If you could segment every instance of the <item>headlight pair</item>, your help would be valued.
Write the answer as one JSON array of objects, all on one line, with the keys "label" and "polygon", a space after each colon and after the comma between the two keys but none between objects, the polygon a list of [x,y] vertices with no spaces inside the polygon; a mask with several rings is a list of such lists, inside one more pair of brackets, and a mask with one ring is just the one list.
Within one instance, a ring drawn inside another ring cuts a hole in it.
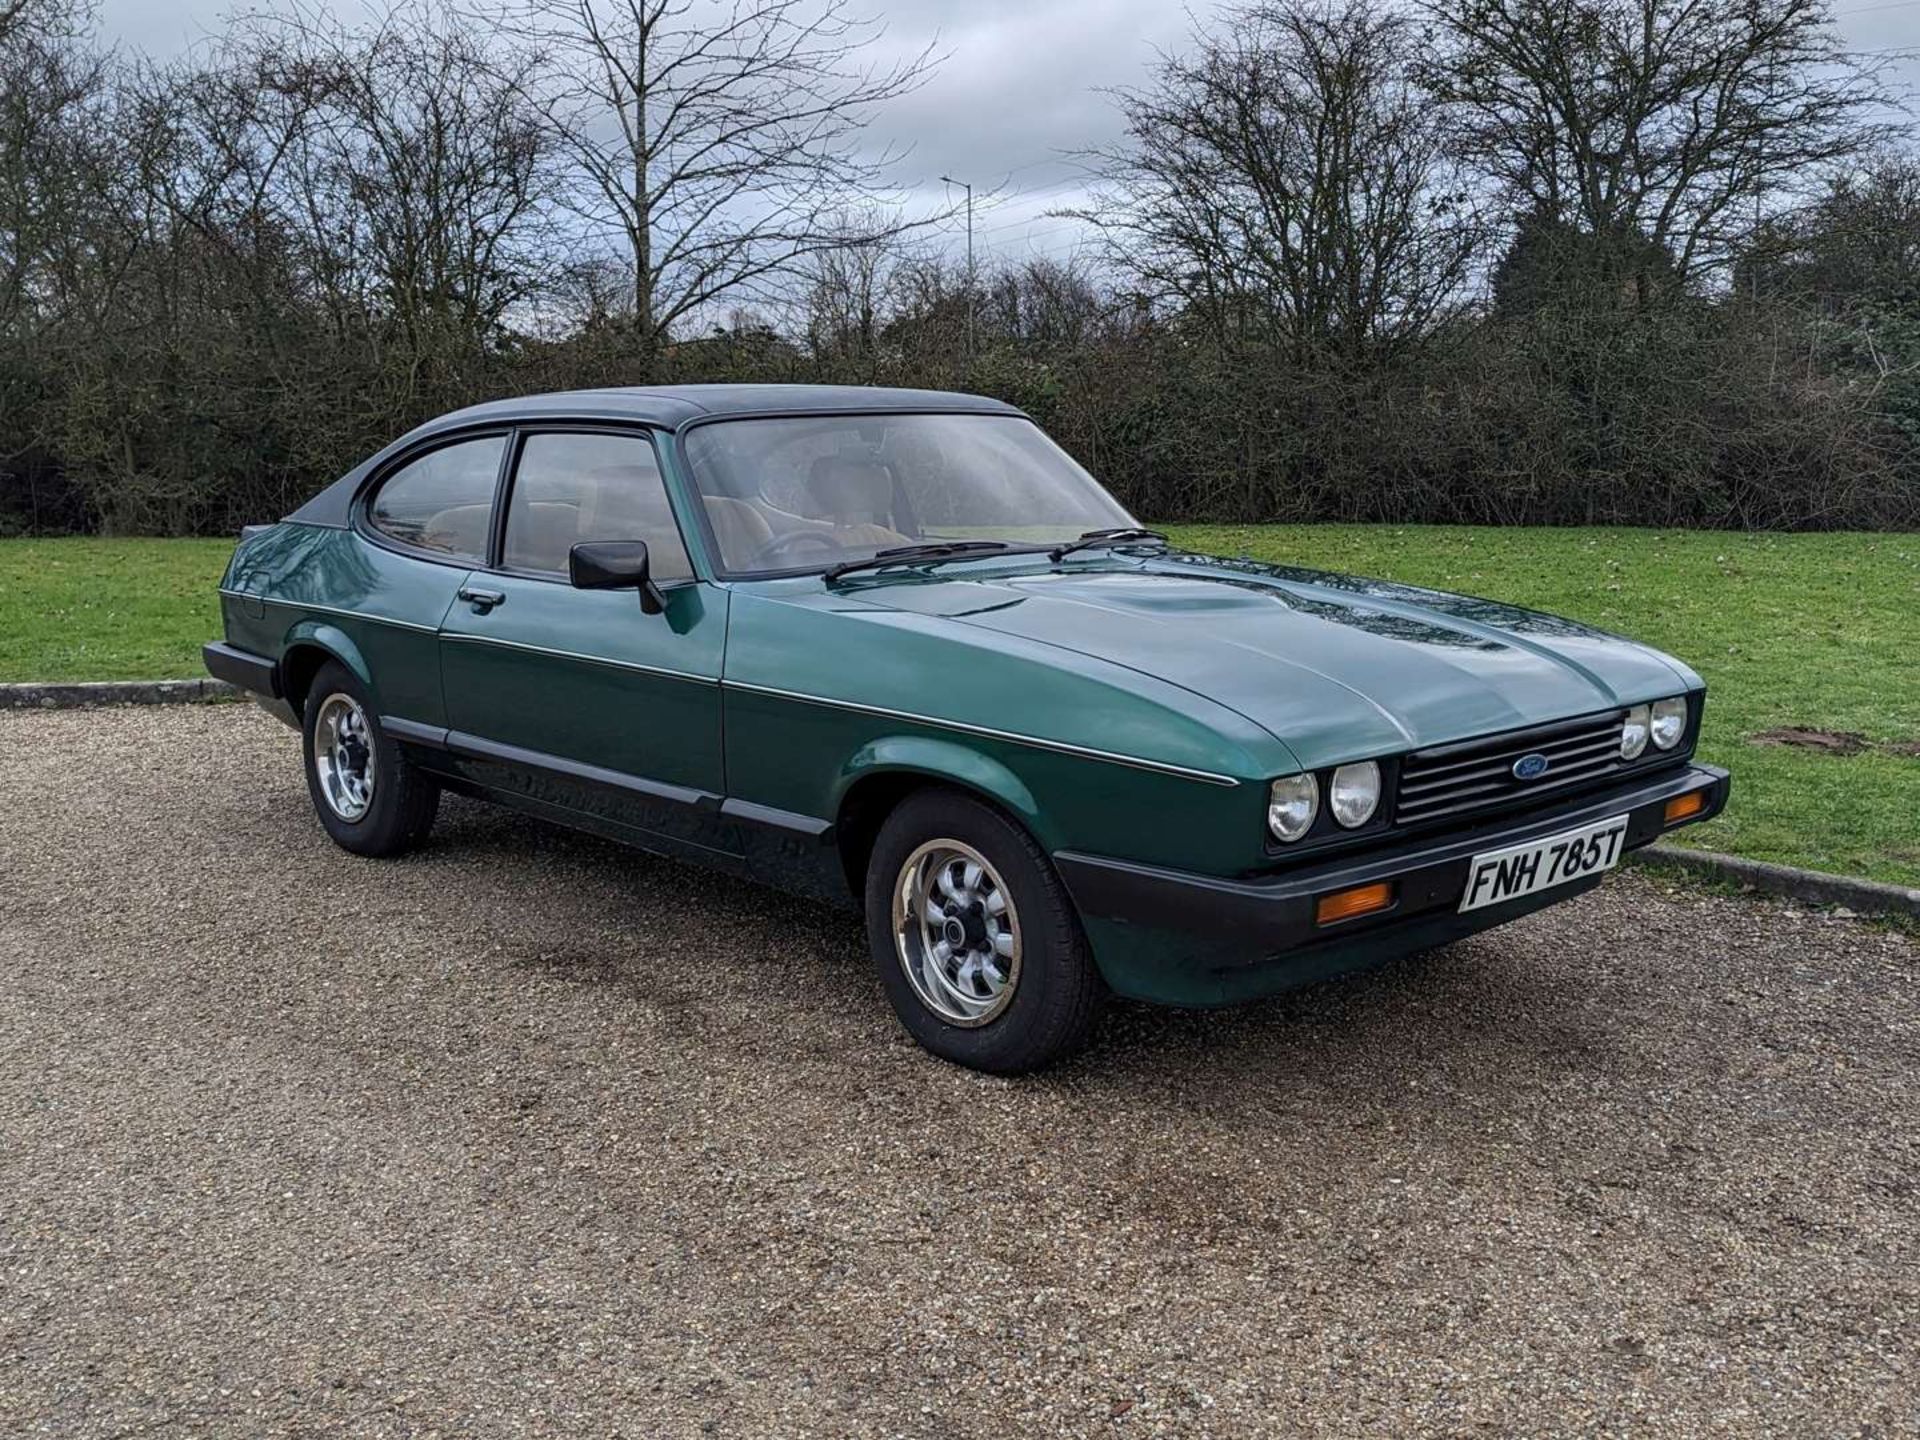
[{"label": "headlight pair", "polygon": [[[1346,829],[1356,829],[1373,817],[1381,797],[1381,773],[1378,763],[1370,760],[1342,765],[1333,771],[1327,786],[1327,805],[1337,824]],[[1270,789],[1268,822],[1271,833],[1284,843],[1298,840],[1312,828],[1320,803],[1320,783],[1311,772],[1274,780]]]},{"label": "headlight pair", "polygon": [[1677,746],[1685,733],[1688,716],[1688,701],[1683,697],[1671,697],[1648,704],[1635,705],[1628,710],[1622,730],[1620,753],[1623,760],[1635,760],[1644,753],[1649,743],[1660,751],[1669,751]]}]

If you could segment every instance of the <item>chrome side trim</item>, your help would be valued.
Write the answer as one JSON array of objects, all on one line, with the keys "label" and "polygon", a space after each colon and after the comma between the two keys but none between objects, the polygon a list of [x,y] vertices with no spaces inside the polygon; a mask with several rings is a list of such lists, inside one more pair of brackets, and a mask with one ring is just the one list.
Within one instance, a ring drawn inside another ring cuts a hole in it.
[{"label": "chrome side trim", "polygon": [[223,588],[218,593],[232,598],[253,600],[281,606],[393,626],[423,633],[439,635],[444,641],[489,645],[705,685],[718,685],[718,678],[700,674],[476,634],[447,632],[435,627],[359,611]]},{"label": "chrome side trim", "polygon": [[375,623],[427,634],[438,634],[437,627],[400,619],[299,600],[292,600],[261,593],[220,587],[219,592],[222,596]]},{"label": "chrome side trim", "polygon": [[448,739],[450,732],[447,727],[431,725],[394,716],[382,715],[380,719],[380,727],[397,740],[433,749],[444,750],[448,748]]},{"label": "chrome side trim", "polygon": [[570,760],[550,753],[506,744],[461,731],[448,731],[445,747],[456,756],[545,772],[646,798],[717,812],[723,798],[714,793]]},{"label": "chrome side trim", "polygon": [[470,633],[440,631],[442,641],[480,644],[570,660],[664,678],[677,679],[704,685],[717,685],[720,681],[715,677],[623,660]]},{"label": "chrome side trim", "polygon": [[788,833],[800,838],[830,845],[834,839],[835,829],[834,823],[810,816],[731,797],[720,804],[721,814],[727,818]]},{"label": "chrome side trim", "polygon": [[1170,763],[1133,756],[889,708],[830,698],[726,679],[720,682],[725,688],[766,695],[804,703],[884,717],[1158,773],[1226,787],[1237,787],[1241,782],[1235,777]]}]

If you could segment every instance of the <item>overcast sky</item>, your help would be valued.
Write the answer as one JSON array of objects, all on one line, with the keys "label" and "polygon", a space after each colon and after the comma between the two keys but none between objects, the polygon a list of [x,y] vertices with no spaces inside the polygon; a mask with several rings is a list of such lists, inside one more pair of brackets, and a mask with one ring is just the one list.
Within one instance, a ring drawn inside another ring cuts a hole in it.
[{"label": "overcast sky", "polygon": [[[901,188],[937,198],[943,173],[1001,196],[976,213],[976,239],[982,251],[1009,256],[1069,254],[1083,239],[1078,225],[1047,214],[1083,197],[1073,153],[1114,140],[1119,123],[1106,89],[1142,81],[1159,49],[1178,48],[1196,23],[1205,24],[1218,9],[1213,0],[1195,0],[1190,11],[1171,0],[870,0],[864,9],[885,21],[887,47],[910,52],[935,41],[949,55],[929,85],[884,110],[875,129],[907,153],[896,172]],[[218,31],[235,0],[101,0],[101,22],[108,39],[156,55],[173,55]],[[1836,0],[1840,24],[1850,46],[1863,52],[1920,47],[1920,0]],[[1920,59],[1901,59],[1898,77],[1920,89]],[[361,0],[331,0],[332,8],[347,20],[366,12]]]}]

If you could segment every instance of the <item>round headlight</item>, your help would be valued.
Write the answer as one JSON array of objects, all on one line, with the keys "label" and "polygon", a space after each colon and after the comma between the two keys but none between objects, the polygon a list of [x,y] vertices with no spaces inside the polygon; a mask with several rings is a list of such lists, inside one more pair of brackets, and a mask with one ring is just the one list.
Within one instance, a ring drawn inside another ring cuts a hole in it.
[{"label": "round headlight", "polygon": [[1312,774],[1301,774],[1274,781],[1271,786],[1268,813],[1268,824],[1274,836],[1282,841],[1294,841],[1306,833],[1313,823],[1318,807],[1318,786]]},{"label": "round headlight", "polygon": [[1623,760],[1637,759],[1645,750],[1648,742],[1651,720],[1649,707],[1643,704],[1631,707],[1627,713],[1622,731],[1620,752]]},{"label": "round headlight", "polygon": [[1678,744],[1685,730],[1688,710],[1685,698],[1675,697],[1655,702],[1651,708],[1651,720],[1650,733],[1653,744],[1661,750],[1671,750]]},{"label": "round headlight", "polygon": [[1332,775],[1329,788],[1329,808],[1335,819],[1342,827],[1351,829],[1364,825],[1373,815],[1380,799],[1381,787],[1380,769],[1376,762],[1370,760],[1341,766]]}]

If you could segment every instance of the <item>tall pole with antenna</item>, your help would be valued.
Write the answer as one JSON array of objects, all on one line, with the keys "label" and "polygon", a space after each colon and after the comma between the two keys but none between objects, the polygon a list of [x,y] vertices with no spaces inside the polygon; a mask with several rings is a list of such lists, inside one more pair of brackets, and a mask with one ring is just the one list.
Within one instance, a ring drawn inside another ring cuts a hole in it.
[{"label": "tall pole with antenna", "polygon": [[967,274],[967,325],[966,348],[969,361],[973,357],[975,337],[975,271],[973,225],[973,188],[970,183],[959,181],[949,176],[941,175],[942,182],[952,185],[960,185],[966,192]]}]

